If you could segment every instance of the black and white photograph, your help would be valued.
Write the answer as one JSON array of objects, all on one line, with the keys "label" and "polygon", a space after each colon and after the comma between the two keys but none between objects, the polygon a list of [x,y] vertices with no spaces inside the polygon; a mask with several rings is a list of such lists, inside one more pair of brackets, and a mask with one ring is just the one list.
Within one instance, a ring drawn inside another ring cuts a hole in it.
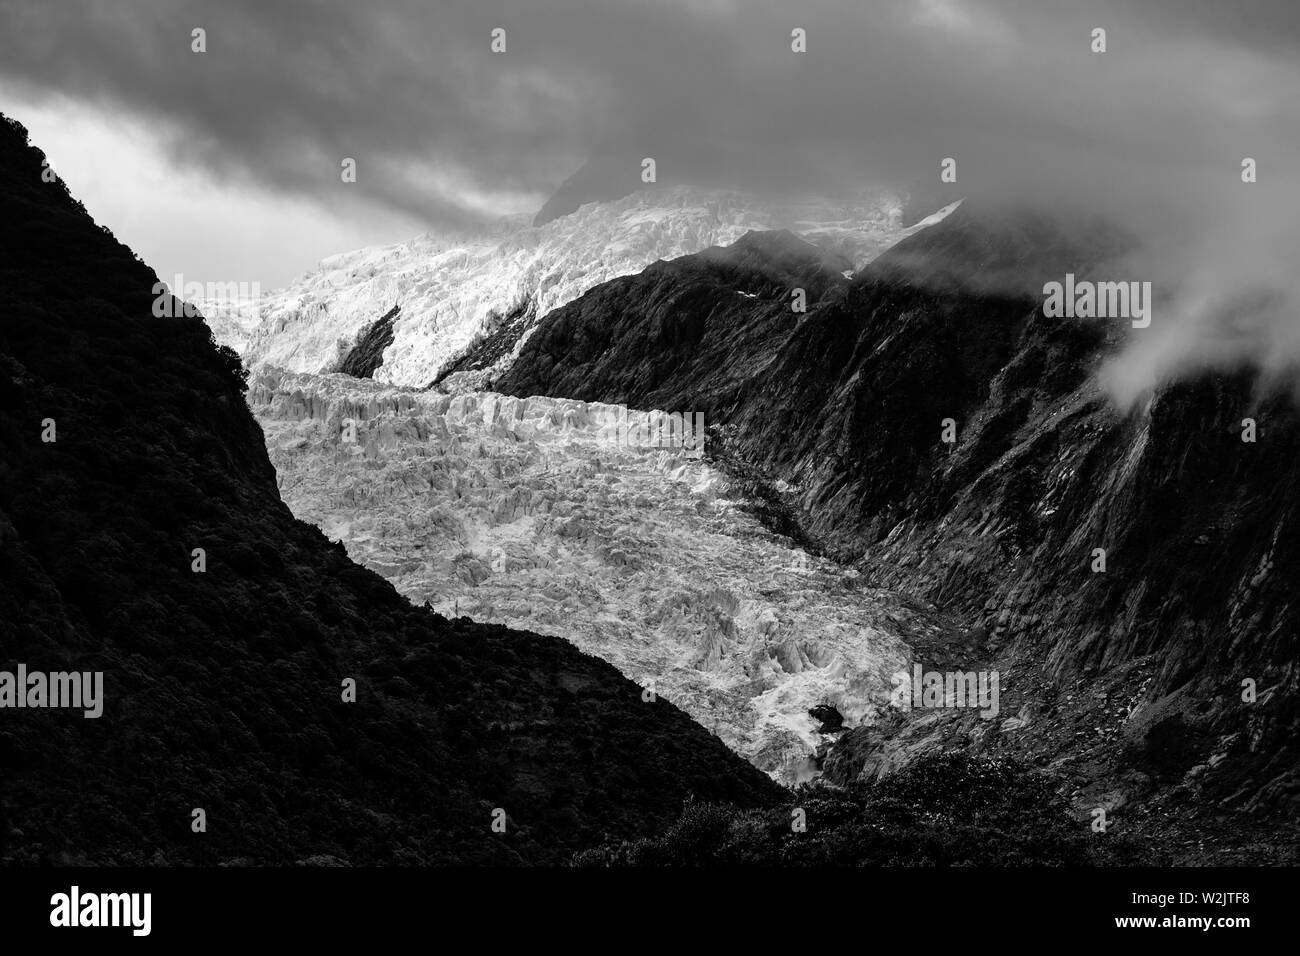
[{"label": "black and white photograph", "polygon": [[592,946],[584,908],[619,923],[623,938],[706,939],[657,920],[692,909],[717,932],[785,930],[803,947],[837,909],[924,936],[938,911],[993,931],[1241,947],[1286,930],[1300,862],[1300,4],[1271,0],[0,0],[0,926],[50,945],[216,942],[340,941],[353,927],[381,946],[463,918],[487,939]]}]

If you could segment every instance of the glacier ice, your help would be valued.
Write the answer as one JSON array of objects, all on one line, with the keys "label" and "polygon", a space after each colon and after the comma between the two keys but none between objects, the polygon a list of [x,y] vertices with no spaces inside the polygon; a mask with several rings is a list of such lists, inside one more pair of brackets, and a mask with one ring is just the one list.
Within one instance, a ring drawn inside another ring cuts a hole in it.
[{"label": "glacier ice", "polygon": [[283,496],[296,515],[344,543],[353,559],[385,576],[414,603],[428,603],[440,612],[562,636],[676,704],[746,758],[781,781],[793,782],[813,775],[812,753],[823,738],[808,708],[830,702],[852,725],[871,721],[887,705],[891,674],[906,667],[911,654],[898,632],[906,613],[889,593],[861,587],[851,574],[768,531],[741,507],[725,474],[677,449],[632,449],[614,439],[607,425],[625,413],[622,407],[553,398],[421,392],[341,375],[311,375],[264,367],[255,375],[247,397],[264,430]]}]

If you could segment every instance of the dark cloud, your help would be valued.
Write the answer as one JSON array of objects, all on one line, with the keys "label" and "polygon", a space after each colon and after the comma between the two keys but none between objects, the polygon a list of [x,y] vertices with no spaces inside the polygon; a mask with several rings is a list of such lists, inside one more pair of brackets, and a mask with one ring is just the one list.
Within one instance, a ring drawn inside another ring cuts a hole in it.
[{"label": "dark cloud", "polygon": [[[1296,157],[1300,152],[1300,7],[1292,0],[1227,4],[1205,0],[1098,0],[1089,4],[1027,0],[808,0],[780,3],[759,0],[276,0],[118,0],[1,0],[0,74],[21,82],[28,95],[62,93],[153,124],[176,163],[332,204],[347,199],[412,213],[436,229],[489,217],[505,196],[545,195],[592,155],[656,156],[661,182],[726,181],[760,190],[833,192],[883,181],[937,185],[940,159],[958,159],[958,192],[1109,212],[1143,235],[1178,239],[1151,253],[1174,281],[1218,258],[1263,263],[1278,246],[1295,253]],[[1244,155],[1259,159],[1261,182],[1244,194],[1237,170]],[[359,161],[360,182],[342,193],[338,172],[343,156]],[[1099,56],[1088,49],[1092,27],[1105,27],[1110,51]],[[209,53],[190,53],[190,30],[206,28]],[[807,29],[808,53],[791,53],[790,30]],[[488,50],[493,27],[507,30],[507,53]]]},{"label": "dark cloud", "polygon": [[[1214,102],[1214,66],[1176,61],[1177,49],[1234,55],[1243,45],[1262,61],[1297,40],[1291,0],[1232,8],[1201,2],[1097,3],[1081,14],[1065,4],[947,0],[787,3],[667,0],[485,0],[356,2],[129,0],[114,3],[5,0],[0,69],[40,90],[62,92],[146,117],[166,136],[179,161],[328,199],[338,193],[338,162],[355,157],[363,172],[357,193],[437,220],[474,215],[470,192],[548,191],[594,152],[613,150],[674,158],[659,171],[670,181],[729,175],[777,187],[823,186],[937,168],[938,159],[961,152],[970,163],[972,184],[1007,169],[1006,154],[1029,149],[1086,150],[1108,142],[1125,162],[1160,162],[1173,148],[1199,149],[1199,124],[1212,118],[1222,139],[1243,135],[1247,124]],[[1258,91],[1263,123],[1295,120],[1295,106],[1279,89]],[[1107,26],[1112,50],[1104,59],[1087,51],[1090,25]],[[190,31],[198,25],[208,30],[208,54],[190,53]],[[489,32],[497,25],[507,30],[508,52],[490,53]],[[808,30],[809,53],[790,52],[791,28]]]}]

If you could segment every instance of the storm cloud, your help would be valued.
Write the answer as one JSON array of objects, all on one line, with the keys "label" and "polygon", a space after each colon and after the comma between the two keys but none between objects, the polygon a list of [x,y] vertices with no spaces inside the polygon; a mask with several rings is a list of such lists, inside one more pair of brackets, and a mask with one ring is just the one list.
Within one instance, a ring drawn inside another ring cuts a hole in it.
[{"label": "storm cloud", "polygon": [[[1032,0],[805,0],[799,3],[734,0],[380,0],[373,2],[130,0],[114,2],[0,0],[0,76],[21,100],[0,105],[21,120],[24,106],[60,97],[148,127],[168,164],[224,184],[244,184],[366,216],[377,210],[402,213],[432,230],[460,228],[538,205],[566,177],[593,156],[655,156],[660,183],[717,183],[769,193],[846,193],[876,184],[931,184],[938,198],[979,196],[1109,214],[1148,244],[1143,264],[1173,291],[1177,321],[1157,322],[1113,375],[1117,394],[1127,394],[1210,351],[1225,360],[1278,364],[1278,342],[1300,355],[1295,319],[1300,98],[1300,9],[1290,0],[1229,5],[1199,0],[1073,3]],[[1215,313],[1262,285],[1276,293],[1261,335],[1215,336]],[[937,189],[941,160],[956,159],[958,183]],[[343,157],[358,161],[357,184],[339,182]],[[1241,183],[1243,158],[1258,161],[1258,183]],[[191,30],[206,30],[207,53],[191,52]],[[1093,29],[1106,29],[1107,53],[1092,52]],[[793,29],[806,30],[807,53],[791,51]],[[506,30],[506,53],[491,52],[491,32]]]}]

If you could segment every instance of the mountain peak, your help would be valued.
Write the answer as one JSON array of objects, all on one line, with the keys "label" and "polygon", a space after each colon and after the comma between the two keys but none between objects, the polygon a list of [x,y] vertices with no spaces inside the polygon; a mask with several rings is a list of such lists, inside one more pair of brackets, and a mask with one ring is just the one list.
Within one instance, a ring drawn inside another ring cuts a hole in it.
[{"label": "mountain peak", "polygon": [[621,153],[602,155],[587,162],[561,184],[533,218],[532,225],[541,226],[575,211],[587,203],[614,201],[651,186],[641,180],[641,157]]},{"label": "mountain peak", "polygon": [[[336,256],[287,287],[262,298],[258,327],[240,335],[241,354],[249,364],[271,364],[294,372],[323,372],[333,368],[395,304],[402,308],[392,325],[392,339],[367,367],[377,381],[419,388],[461,372],[483,370],[480,345],[496,335],[489,362],[509,364],[515,346],[539,318],[605,281],[639,272],[652,263],[735,243],[748,233],[784,230],[781,238],[754,236],[727,255],[751,255],[770,263],[788,260],[786,272],[801,273],[815,246],[822,250],[824,268],[840,274],[868,261],[909,233],[898,226],[892,196],[865,197],[849,203],[816,199],[776,202],[734,191],[665,186],[655,190],[640,188],[615,200],[587,203],[567,215],[500,235],[483,235],[444,243],[424,239]],[[234,334],[234,323],[222,323],[223,334]]]}]

